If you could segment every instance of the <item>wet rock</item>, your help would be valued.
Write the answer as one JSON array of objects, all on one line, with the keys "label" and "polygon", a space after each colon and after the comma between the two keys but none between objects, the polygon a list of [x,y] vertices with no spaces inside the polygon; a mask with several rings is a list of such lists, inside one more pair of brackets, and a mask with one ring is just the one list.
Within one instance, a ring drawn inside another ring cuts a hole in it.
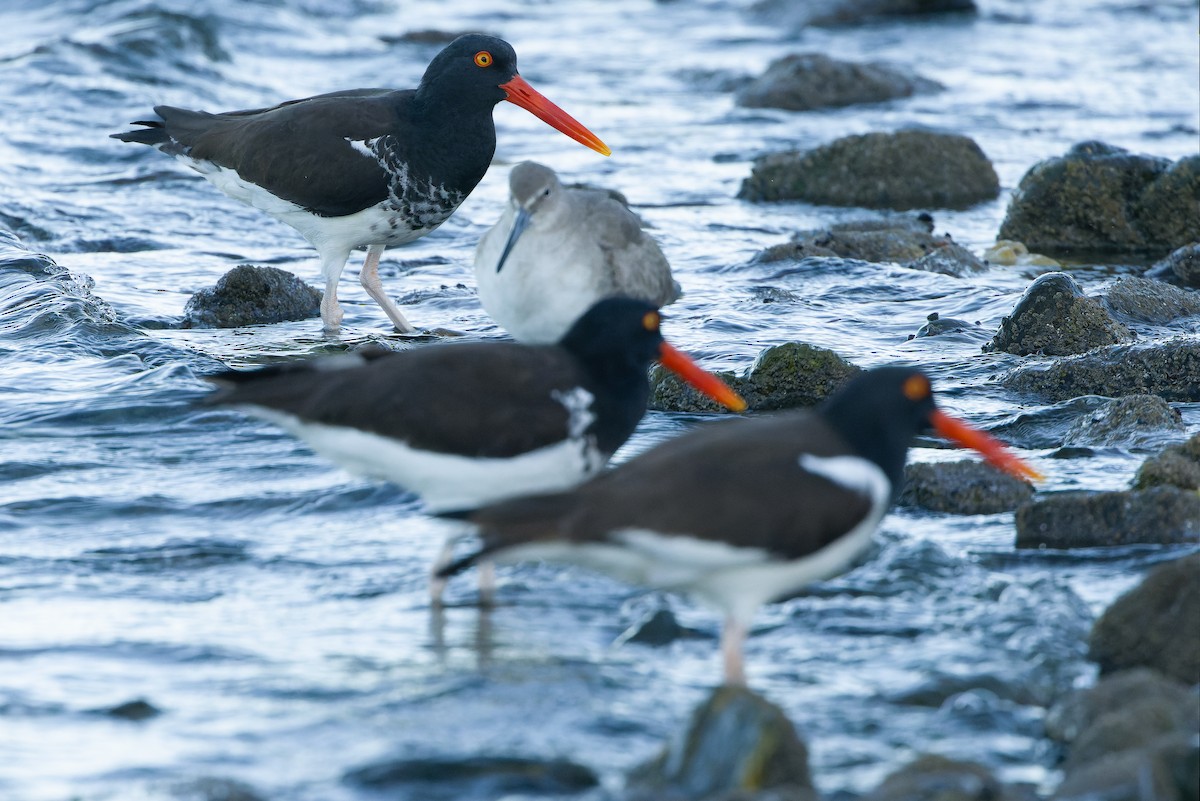
[{"label": "wet rock", "polygon": [[791,151],[767,155],[756,160],[750,177],[743,182],[738,197],[753,201],[799,200],[819,204],[895,209],[932,208],[962,209],[999,196],[999,182],[994,169],[975,141],[957,134],[911,129],[890,133],[878,132],[845,137],[807,152]]},{"label": "wet rock", "polygon": [[249,785],[232,779],[216,777],[205,777],[180,783],[171,787],[172,796],[179,801],[263,801],[263,796]]},{"label": "wet rock", "polygon": [[920,16],[950,12],[973,13],[978,11],[973,0],[815,0],[799,3],[794,0],[760,0],[752,8],[752,12],[761,20],[774,24],[796,28],[808,25],[826,26],[859,24],[879,17],[910,16]]},{"label": "wet rock", "polygon": [[[1092,629],[1088,658],[1099,664],[1102,675],[1136,667],[1149,667],[1190,686],[1200,683],[1200,638],[1195,635],[1200,629],[1200,552],[1160,565],[1149,573],[1142,583],[1119,598],[1106,610]],[[1171,488],[1167,491],[1198,496]]]},{"label": "wet rock", "polygon": [[917,216],[911,215],[896,215],[836,224],[826,229],[799,232],[787,243],[770,247],[756,256],[755,262],[769,262],[783,260],[797,260],[809,257],[839,257],[878,263],[909,263],[921,259],[936,249],[952,244],[952,240],[946,236],[932,235],[932,218],[925,214]]},{"label": "wet rock", "polygon": [[1200,784],[1200,750],[1195,733],[1166,735],[1143,747],[1126,749],[1101,759],[1094,760],[1070,772],[1051,797],[1052,801],[1139,801],[1196,801]]},{"label": "wet rock", "polygon": [[1104,304],[1113,315],[1127,322],[1164,325],[1182,318],[1200,315],[1200,293],[1179,288],[1157,280],[1138,277],[1123,277],[1107,289],[1102,296]]},{"label": "wet rock", "polygon": [[964,277],[986,271],[987,265],[968,250],[955,243],[951,242],[935,248],[920,258],[905,264],[908,268],[958,277]]},{"label": "wet rock", "polygon": [[1025,174],[1013,196],[999,234],[1000,238],[1021,240],[1031,248],[1052,252],[1167,253],[1200,238],[1200,216],[1197,212],[1197,202],[1200,198],[1200,156],[1187,157],[1173,164],[1167,159],[1132,154],[1121,148],[1098,142],[1086,142],[1075,145],[1066,155],[1038,163]]},{"label": "wet rock", "polygon": [[703,633],[680,624],[671,609],[661,608],[651,612],[635,623],[618,637],[615,644],[619,645],[633,643],[657,647],[664,646],[681,639],[705,637]]},{"label": "wet rock", "polygon": [[1006,266],[1042,266],[1056,268],[1062,267],[1059,262],[1049,257],[1036,253],[1031,253],[1023,243],[1012,240],[1001,239],[984,251],[984,260],[993,265]]},{"label": "wet rock", "polygon": [[881,64],[865,64],[839,61],[819,53],[790,54],[771,63],[764,74],[750,82],[737,93],[736,101],[739,105],[752,108],[776,108],[799,111],[879,102],[944,89],[941,84],[903,70]]},{"label": "wet rock", "polygon": [[1180,286],[1191,288],[1200,288],[1200,243],[1194,242],[1174,251],[1165,258],[1150,267],[1145,276]]},{"label": "wet rock", "polygon": [[1165,735],[1200,730],[1200,697],[1187,686],[1150,669],[1139,668],[1119,672],[1101,678],[1094,687],[1077,691],[1056,704],[1047,715],[1046,728],[1048,736],[1068,745],[1067,758],[1062,768],[1069,774],[1088,763],[1131,748],[1140,748],[1151,745]]},{"label": "wet rock", "polygon": [[965,333],[977,337],[986,337],[987,335],[977,322],[973,323],[968,321],[952,318],[944,318],[935,312],[927,315],[927,322],[920,327],[915,334],[909,338],[917,338],[937,336],[952,333]]},{"label": "wet rock", "polygon": [[1155,435],[1165,431],[1185,431],[1180,412],[1157,395],[1131,395],[1119,399],[1107,400],[1103,405],[1080,417],[1066,433],[1063,444],[1070,447],[1091,446],[1129,446],[1149,435]]},{"label": "wet rock", "polygon": [[161,715],[161,710],[143,699],[135,699],[112,707],[95,710],[100,714],[131,721],[140,721]]},{"label": "wet rock", "polygon": [[989,514],[1012,511],[1032,498],[1034,490],[1029,483],[1006,474],[983,462],[972,460],[954,462],[918,463],[906,465],[904,475],[904,486],[898,499],[898,504],[924,508],[934,511],[968,515]]},{"label": "wet rock", "polygon": [[1059,493],[1026,504],[1015,511],[1016,547],[1021,548],[1052,548],[1059,549],[1115,546],[1144,543],[1153,544],[1171,544],[1200,542],[1200,495],[1173,487],[1156,487],[1147,490],[1088,493],[1083,492]]},{"label": "wet rock", "polygon": [[708,700],[695,711],[683,737],[673,739],[656,759],[635,770],[629,779],[627,798],[631,801],[729,801],[764,797],[787,801],[817,801],[809,773],[807,749],[791,722],[780,708],[745,688],[725,686],[715,690]]},{"label": "wet rock", "polygon": [[1171,401],[1188,402],[1200,401],[1200,343],[1193,338],[1180,338],[1147,345],[1118,345],[1098,349],[1083,355],[1058,360],[1048,365],[1032,365],[1015,369],[1002,377],[1001,383],[1012,391],[1032,394],[1053,403],[1087,395],[1118,397],[1134,394],[1154,394]]},{"label": "wet rock", "polygon": [[877,789],[866,795],[863,801],[1002,801],[1012,797],[988,769],[976,763],[950,759],[936,755],[923,755],[886,778]]},{"label": "wet rock", "polygon": [[232,269],[220,278],[214,287],[198,291],[189,300],[185,309],[181,328],[227,328],[308,319],[318,316],[320,312],[321,294],[291,273],[272,267],[241,265]]},{"label": "wet rock", "polygon": [[985,352],[1002,351],[1019,355],[1066,355],[1079,354],[1098,347],[1126,342],[1134,338],[1133,332],[1113,318],[1095,299],[1085,296],[1072,278],[1065,273],[1055,272],[1041,275],[1028,287],[1010,315],[1002,319],[999,330],[991,342],[982,347]]},{"label": "wet rock", "polygon": [[1188,490],[1200,490],[1200,432],[1183,443],[1169,446],[1158,454],[1146,460],[1139,469],[1132,483],[1133,489],[1143,489],[1155,486],[1173,486]]},{"label": "wet rock", "polygon": [[[769,348],[760,354],[743,377],[727,372],[716,373],[746,400],[749,409],[759,411],[814,406],[861,370],[833,351],[797,341]],[[649,408],[662,411],[689,412],[725,412],[724,408],[702,396],[672,373],[656,365],[651,372],[651,392]]]},{"label": "wet rock", "polygon": [[433,758],[387,761],[351,770],[343,778],[347,782],[378,791],[400,792],[405,787],[404,796],[435,801],[465,798],[496,798],[509,795],[562,794],[579,792],[598,786],[598,777],[589,768],[564,760],[542,760],[513,757],[478,756],[459,759]]}]

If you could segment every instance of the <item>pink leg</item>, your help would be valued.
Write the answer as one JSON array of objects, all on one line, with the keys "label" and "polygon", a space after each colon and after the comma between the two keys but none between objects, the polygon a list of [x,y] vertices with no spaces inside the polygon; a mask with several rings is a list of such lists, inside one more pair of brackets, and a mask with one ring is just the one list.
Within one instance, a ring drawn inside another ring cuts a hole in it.
[{"label": "pink leg", "polygon": [[479,602],[482,607],[490,607],[494,605],[496,584],[494,563],[490,561],[483,561],[478,563],[479,577]]},{"label": "pink leg", "polygon": [[399,309],[384,290],[378,271],[379,261],[385,247],[381,245],[372,245],[368,247],[365,263],[360,274],[360,282],[370,297],[376,301],[392,321],[397,331],[401,333],[411,333],[416,330],[406,319]]},{"label": "pink leg", "polygon": [[438,572],[451,562],[453,554],[454,538],[447,537],[431,569],[430,592],[431,605],[436,608],[440,608],[446,584],[446,579],[438,577]]},{"label": "pink leg", "polygon": [[746,687],[746,678],[744,664],[743,649],[747,634],[747,626],[742,622],[731,617],[727,617],[724,623],[721,638],[721,646],[723,656],[725,685]]}]

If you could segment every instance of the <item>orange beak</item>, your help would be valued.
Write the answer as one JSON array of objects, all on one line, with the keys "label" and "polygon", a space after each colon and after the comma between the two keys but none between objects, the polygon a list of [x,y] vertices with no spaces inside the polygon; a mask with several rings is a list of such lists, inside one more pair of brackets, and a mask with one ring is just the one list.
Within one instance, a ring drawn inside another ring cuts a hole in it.
[{"label": "orange beak", "polygon": [[1006,448],[1004,444],[990,435],[972,427],[966,423],[936,409],[930,416],[930,420],[935,430],[942,436],[961,445],[975,450],[983,455],[985,459],[1000,469],[1018,478],[1040,481],[1045,479],[1040,473]]},{"label": "orange beak", "polygon": [[736,412],[744,411],[748,405],[744,400],[718,377],[702,369],[686,355],[664,341],[660,345],[659,361],[665,367],[678,375],[697,390],[714,401]]},{"label": "orange beak", "polygon": [[559,131],[605,156],[611,155],[611,149],[593,133],[556,105],[538,92],[517,73],[512,79],[499,86],[506,92],[508,101],[530,112]]}]

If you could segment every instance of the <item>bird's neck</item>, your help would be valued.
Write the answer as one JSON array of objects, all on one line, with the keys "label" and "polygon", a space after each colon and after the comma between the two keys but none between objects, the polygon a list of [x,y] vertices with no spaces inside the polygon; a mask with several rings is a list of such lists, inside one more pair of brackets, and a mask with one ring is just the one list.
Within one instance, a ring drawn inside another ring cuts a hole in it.
[{"label": "bird's neck", "polygon": [[862,408],[862,404],[856,403],[857,398],[841,396],[832,403],[827,403],[819,409],[819,413],[853,450],[855,454],[876,464],[884,473],[893,487],[893,496],[898,493],[903,481],[903,470],[909,446],[916,432],[911,426],[898,425],[879,416],[878,411]]}]

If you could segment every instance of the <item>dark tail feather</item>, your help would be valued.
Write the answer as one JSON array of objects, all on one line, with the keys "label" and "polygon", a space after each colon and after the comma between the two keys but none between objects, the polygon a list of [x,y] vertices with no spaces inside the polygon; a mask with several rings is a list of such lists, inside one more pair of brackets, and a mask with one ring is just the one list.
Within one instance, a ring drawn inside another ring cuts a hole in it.
[{"label": "dark tail feather", "polygon": [[475,552],[452,562],[437,572],[438,577],[445,578],[456,574],[506,549],[531,543],[569,537],[567,524],[575,508],[576,498],[575,490],[557,493],[517,498],[484,507],[469,516],[468,520],[478,526],[482,547]]},{"label": "dark tail feather", "polygon": [[153,146],[167,142],[170,138],[165,128],[163,120],[140,120],[130,124],[146,126],[145,128],[132,130],[124,132],[111,134],[109,137],[127,142],[139,143]]},{"label": "dark tail feather", "polygon": [[436,576],[443,579],[456,575],[473,566],[485,555],[486,551],[482,548],[481,550],[453,561],[437,571]]}]

